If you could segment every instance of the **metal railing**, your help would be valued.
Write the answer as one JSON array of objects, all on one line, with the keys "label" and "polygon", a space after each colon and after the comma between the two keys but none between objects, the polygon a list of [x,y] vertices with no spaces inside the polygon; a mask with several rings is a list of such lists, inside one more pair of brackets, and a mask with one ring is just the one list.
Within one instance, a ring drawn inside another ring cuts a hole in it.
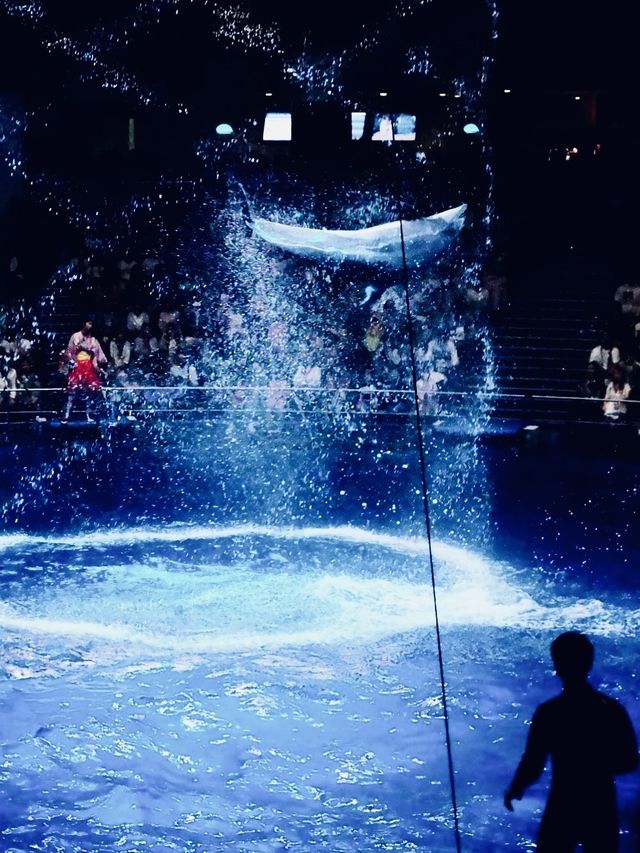
[{"label": "metal railing", "polygon": [[[412,414],[413,388],[378,388],[369,386],[353,388],[302,387],[275,383],[271,385],[145,385],[107,386],[78,407],[77,412],[95,411],[99,417],[113,420],[142,418],[164,415],[196,415],[238,412],[279,412],[311,415],[370,414],[393,417],[405,417]],[[466,390],[437,390],[422,399],[423,413],[444,418],[474,412],[485,417],[504,416],[502,410],[511,403],[508,416],[546,419],[545,414],[556,419],[562,406],[566,407],[567,419],[574,420],[577,407],[592,412],[594,417],[580,420],[605,421],[609,419],[602,411],[606,399],[572,395],[502,392],[482,388]],[[42,423],[60,418],[66,400],[66,390],[61,387],[36,387],[0,390],[0,423],[34,421]],[[630,421],[640,417],[639,400],[628,399],[620,402],[620,417]]]}]

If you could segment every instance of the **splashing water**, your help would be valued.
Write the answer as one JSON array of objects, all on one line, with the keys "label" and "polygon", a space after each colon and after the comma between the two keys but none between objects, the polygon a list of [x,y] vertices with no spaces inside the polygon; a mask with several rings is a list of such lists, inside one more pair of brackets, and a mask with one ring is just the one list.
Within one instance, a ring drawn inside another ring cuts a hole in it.
[{"label": "splashing water", "polygon": [[[41,537],[9,536],[0,539],[5,565],[0,622],[6,646],[15,649],[15,634],[19,635],[23,655],[46,656],[50,642],[58,649],[86,644],[83,656],[92,665],[119,660],[155,659],[167,663],[182,655],[234,654],[259,649],[281,650],[317,645],[339,646],[371,643],[432,628],[434,621],[425,542],[417,539],[372,533],[355,527],[274,528],[248,525],[240,527],[181,527],[165,529],[106,531],[84,536]],[[460,547],[439,542],[434,545],[441,622],[445,626],[481,626],[506,629],[517,623],[523,629],[551,630],[578,624],[595,633],[631,635],[638,624],[638,612],[606,607],[601,601],[563,599],[525,589],[513,571]],[[7,672],[27,676],[30,669],[6,660]]]}]

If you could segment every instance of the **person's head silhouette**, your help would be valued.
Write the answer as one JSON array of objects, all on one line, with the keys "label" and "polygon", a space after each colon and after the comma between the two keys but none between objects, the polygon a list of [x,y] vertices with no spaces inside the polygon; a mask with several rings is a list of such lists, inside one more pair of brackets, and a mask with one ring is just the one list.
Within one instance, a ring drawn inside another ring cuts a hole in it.
[{"label": "person's head silhouette", "polygon": [[594,649],[593,645],[587,636],[577,631],[571,631],[560,634],[551,644],[551,656],[557,674],[562,681],[564,686],[570,686],[585,683],[594,661]]}]

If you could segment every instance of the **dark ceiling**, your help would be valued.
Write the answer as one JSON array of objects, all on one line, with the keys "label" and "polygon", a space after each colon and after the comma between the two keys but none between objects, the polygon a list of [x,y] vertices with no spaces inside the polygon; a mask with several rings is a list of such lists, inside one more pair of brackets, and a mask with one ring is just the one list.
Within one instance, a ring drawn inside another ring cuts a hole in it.
[{"label": "dark ceiling", "polygon": [[[215,37],[215,29],[226,25],[203,3],[161,5],[158,14],[133,14],[132,9],[150,9],[154,3],[135,3],[130,0],[93,0],[89,3],[72,4],[65,0],[43,0],[44,15],[36,19],[7,13],[8,4],[0,6],[0,91],[15,93],[37,102],[77,80],[80,66],[59,50],[48,51],[42,44],[65,36],[79,45],[101,44],[99,55],[115,67],[125,67],[143,83],[169,98],[199,92],[210,98],[250,97],[252,92],[263,92],[265,82],[271,86],[284,85],[282,66],[303,56],[316,62],[349,51],[347,65],[359,94],[368,79],[374,89],[387,77],[396,87],[403,84],[395,69],[409,47],[427,44],[432,65],[444,78],[477,65],[478,54],[486,45],[489,16],[482,0],[432,0],[423,4],[408,0],[395,3],[331,0],[292,8],[288,0],[252,0],[238,6],[247,12],[247,21],[262,26],[261,36],[249,48]],[[499,4],[498,23],[499,38],[493,47],[497,77],[501,83],[548,90],[635,88],[633,4],[616,1],[595,7],[570,0],[509,1]],[[235,17],[233,25],[241,31],[244,19]],[[127,45],[116,37],[127,33]],[[411,8],[411,14],[402,15],[403,7]]]},{"label": "dark ceiling", "polygon": [[[586,234],[602,208],[620,212],[635,196],[637,118],[634,109],[637,78],[634,3],[622,0],[595,5],[569,0],[501,0],[494,20],[486,0],[328,0],[291,6],[290,0],[182,0],[93,0],[78,5],[67,0],[0,0],[0,100],[33,112],[26,148],[46,173],[45,157],[57,146],[75,170],[83,142],[87,151],[86,174],[99,174],[118,145],[126,151],[126,121],[145,112],[145,122],[139,121],[135,178],[165,174],[168,162],[177,163],[188,173],[194,158],[194,140],[212,135],[217,119],[264,115],[266,90],[274,91],[273,106],[321,110],[323,101],[342,106],[370,106],[382,89],[390,91],[397,111],[428,103],[431,117],[437,115],[439,89],[451,92],[468,78],[478,92],[477,73],[484,55],[491,54],[486,102],[490,116],[498,202],[511,213],[502,220],[514,231],[525,234],[524,217],[534,222],[547,215],[550,196],[560,193],[562,217]],[[418,73],[407,74],[408,55],[424,63]],[[581,154],[565,167],[565,151],[576,145]],[[133,161],[122,159],[114,174],[124,174]],[[188,107],[187,132],[177,105]],[[159,141],[145,148],[145,136]],[[595,144],[605,143],[595,158]],[[48,173],[58,175],[59,162]],[[502,96],[508,86],[514,96]]]}]

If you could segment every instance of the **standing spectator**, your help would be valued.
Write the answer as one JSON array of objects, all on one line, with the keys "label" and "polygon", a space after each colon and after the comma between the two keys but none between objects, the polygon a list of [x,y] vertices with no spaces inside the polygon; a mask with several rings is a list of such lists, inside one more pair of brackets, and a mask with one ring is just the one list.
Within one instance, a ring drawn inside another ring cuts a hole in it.
[{"label": "standing spectator", "polygon": [[504,798],[506,808],[513,812],[513,800],[521,800],[527,788],[541,776],[550,756],[552,772],[551,786],[537,837],[536,849],[542,853],[571,853],[581,844],[584,853],[615,853],[619,847],[619,823],[614,776],[634,771],[638,766],[638,747],[635,732],[625,708],[616,700],[595,690],[587,680],[595,658],[592,642],[580,632],[570,631],[557,636],[551,645],[551,654],[555,670],[562,683],[562,693],[540,705],[533,715],[524,753]]}]

